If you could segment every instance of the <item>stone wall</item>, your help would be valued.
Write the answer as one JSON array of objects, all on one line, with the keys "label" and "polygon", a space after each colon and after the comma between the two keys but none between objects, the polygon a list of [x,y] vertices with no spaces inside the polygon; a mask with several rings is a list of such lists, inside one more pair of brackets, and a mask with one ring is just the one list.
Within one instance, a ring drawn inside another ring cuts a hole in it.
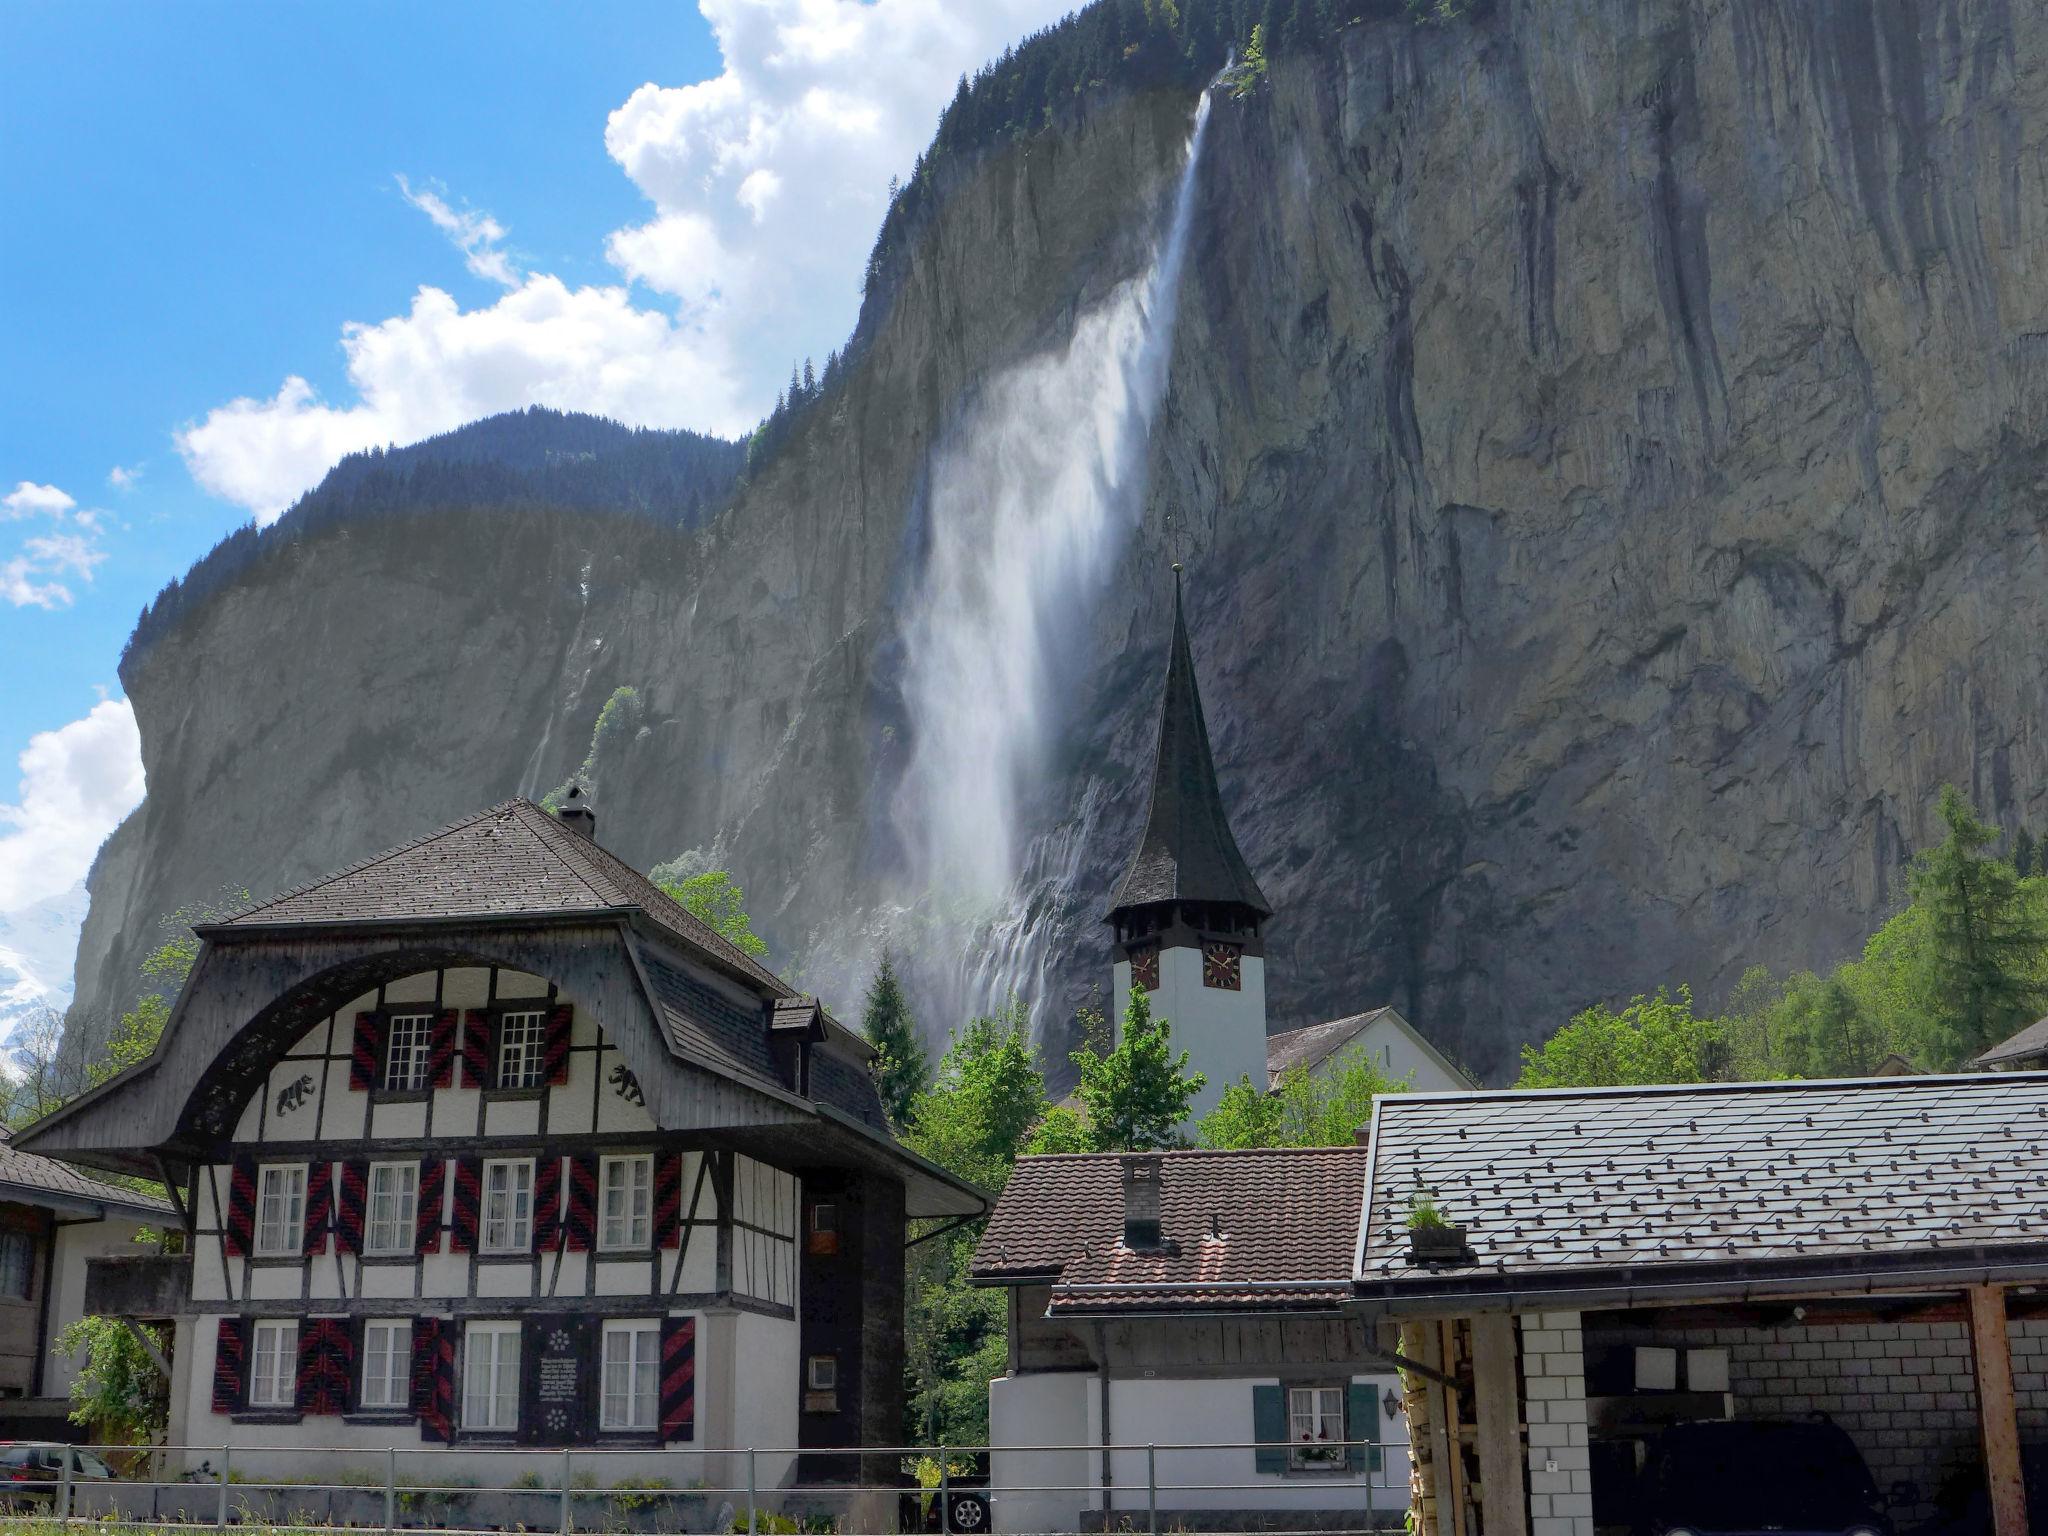
[{"label": "stone wall", "polygon": [[1522,1361],[1528,1444],[1531,1536],[1593,1536],[1594,1529],[1581,1313],[1555,1312],[1520,1316]]}]

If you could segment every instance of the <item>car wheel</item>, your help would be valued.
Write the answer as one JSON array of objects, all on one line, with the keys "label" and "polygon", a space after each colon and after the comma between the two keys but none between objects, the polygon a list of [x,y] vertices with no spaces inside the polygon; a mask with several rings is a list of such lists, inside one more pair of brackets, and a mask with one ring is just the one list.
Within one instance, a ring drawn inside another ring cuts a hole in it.
[{"label": "car wheel", "polygon": [[989,1529],[989,1506],[984,1496],[972,1493],[958,1493],[953,1496],[949,1509],[951,1531],[966,1536],[974,1536]]}]

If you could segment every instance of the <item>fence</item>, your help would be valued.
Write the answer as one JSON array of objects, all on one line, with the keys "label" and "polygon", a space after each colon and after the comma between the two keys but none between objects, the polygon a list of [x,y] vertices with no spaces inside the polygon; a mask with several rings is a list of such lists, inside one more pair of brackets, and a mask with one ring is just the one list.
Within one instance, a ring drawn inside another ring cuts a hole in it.
[{"label": "fence", "polygon": [[[1405,1458],[1363,1441],[1299,1446],[1283,1442],[1134,1443],[1004,1446],[992,1456],[998,1466],[1015,1458],[1081,1458],[1090,1475],[1080,1481],[999,1481],[984,1474],[991,1447],[543,1449],[496,1446],[349,1448],[340,1447],[7,1445],[0,1448],[0,1509],[60,1523],[97,1522],[165,1529],[434,1530],[457,1532],[659,1533],[936,1532],[943,1536],[979,1536],[988,1529],[1159,1532],[1255,1529],[1263,1532],[1399,1529],[1408,1505]],[[1230,1451],[1296,1462],[1306,1450],[1319,1459],[1284,1481],[1213,1481],[1202,1473]],[[1072,1518],[1019,1524],[1006,1513],[1042,1512],[1050,1502]],[[458,1468],[501,1468],[503,1474],[477,1481]],[[625,1475],[607,1484],[604,1469]]]}]

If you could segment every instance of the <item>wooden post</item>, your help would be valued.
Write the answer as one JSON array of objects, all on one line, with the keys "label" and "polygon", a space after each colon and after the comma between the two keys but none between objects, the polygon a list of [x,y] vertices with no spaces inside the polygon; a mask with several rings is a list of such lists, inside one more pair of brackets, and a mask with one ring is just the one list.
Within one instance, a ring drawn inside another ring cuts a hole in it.
[{"label": "wooden post", "polygon": [[[1472,1504],[1464,1445],[1460,1397],[1458,1391],[1447,1384],[1438,1388],[1438,1428],[1449,1449],[1441,1486],[1449,1519],[1442,1526],[1452,1536],[1468,1536],[1469,1516]],[[1439,1368],[1449,1377],[1458,1378],[1458,1320],[1444,1319],[1438,1324],[1439,1342]]]},{"label": "wooden post", "polygon": [[1481,1485],[1484,1491],[1483,1526],[1486,1536],[1527,1536],[1529,1528],[1525,1454],[1521,1434],[1521,1391],[1517,1362],[1514,1318],[1504,1313],[1485,1313],[1472,1318],[1475,1413]]},{"label": "wooden post", "polygon": [[1995,1536],[2028,1536],[2028,1523],[2004,1291],[1999,1286],[1970,1286],[1967,1297],[1984,1460]]}]

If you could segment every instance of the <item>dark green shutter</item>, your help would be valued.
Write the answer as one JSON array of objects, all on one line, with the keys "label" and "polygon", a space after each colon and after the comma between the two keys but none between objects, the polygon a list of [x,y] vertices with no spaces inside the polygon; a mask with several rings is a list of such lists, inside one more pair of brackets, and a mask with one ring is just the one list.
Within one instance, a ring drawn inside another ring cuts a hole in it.
[{"label": "dark green shutter", "polygon": [[1380,1402],[1377,1388],[1370,1382],[1353,1382],[1347,1387],[1345,1439],[1349,1442],[1370,1442],[1369,1448],[1352,1445],[1347,1447],[1346,1468],[1353,1472],[1360,1470],[1359,1459],[1362,1454],[1366,1457],[1369,1471],[1376,1473],[1383,1469],[1383,1458],[1379,1428]]},{"label": "dark green shutter", "polygon": [[1288,1426],[1284,1388],[1277,1385],[1254,1385],[1254,1438],[1259,1444],[1255,1452],[1255,1471],[1261,1474],[1283,1474],[1288,1470],[1289,1452],[1287,1446]]}]

